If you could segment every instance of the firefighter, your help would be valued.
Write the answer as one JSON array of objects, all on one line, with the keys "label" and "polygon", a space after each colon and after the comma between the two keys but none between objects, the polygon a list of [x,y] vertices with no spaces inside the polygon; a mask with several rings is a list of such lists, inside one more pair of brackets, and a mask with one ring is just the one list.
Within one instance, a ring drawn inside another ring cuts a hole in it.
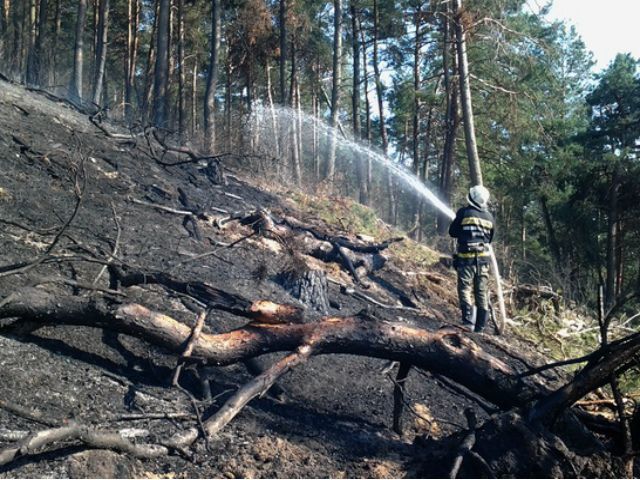
[{"label": "firefighter", "polygon": [[[459,209],[449,228],[449,235],[457,239],[457,248],[453,264],[456,269],[458,278],[458,292],[463,325],[470,330],[477,332],[483,332],[490,315],[488,285],[490,255],[488,247],[494,236],[494,218],[487,208],[490,193],[483,185],[476,185],[469,190],[468,199],[468,205]],[[475,326],[472,322],[474,298],[477,311]]]}]

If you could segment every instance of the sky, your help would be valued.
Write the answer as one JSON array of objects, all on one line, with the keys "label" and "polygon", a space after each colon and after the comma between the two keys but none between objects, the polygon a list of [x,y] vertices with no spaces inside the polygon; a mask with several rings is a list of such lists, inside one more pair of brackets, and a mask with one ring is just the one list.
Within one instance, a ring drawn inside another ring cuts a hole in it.
[{"label": "sky", "polygon": [[[553,0],[552,8],[548,17],[551,20],[567,20],[576,27],[578,33],[584,42],[588,50],[593,51],[596,64],[593,70],[597,72],[607,67],[617,53],[631,53],[634,58],[640,59],[640,0]],[[535,11],[548,2],[545,0],[528,0],[528,5]]]}]

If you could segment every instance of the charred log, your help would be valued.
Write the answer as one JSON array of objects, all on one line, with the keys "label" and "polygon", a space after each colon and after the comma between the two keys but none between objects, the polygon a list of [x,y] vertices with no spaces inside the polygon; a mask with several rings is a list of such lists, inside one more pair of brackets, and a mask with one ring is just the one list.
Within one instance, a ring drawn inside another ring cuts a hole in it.
[{"label": "charred log", "polygon": [[380,269],[384,266],[387,260],[381,253],[394,243],[402,241],[402,237],[394,238],[378,243],[365,242],[361,240],[327,234],[310,225],[305,224],[294,218],[289,216],[278,218],[265,210],[257,210],[246,215],[238,221],[243,225],[250,226],[254,233],[277,239],[281,241],[295,239],[297,250],[326,262],[335,262],[339,264],[349,272],[357,283],[367,287],[362,278],[370,273]]},{"label": "charred log", "polygon": [[303,311],[299,308],[292,305],[283,305],[265,301],[252,302],[238,294],[231,293],[212,286],[204,282],[194,281],[182,281],[162,272],[148,272],[126,271],[111,264],[109,268],[112,278],[112,283],[124,287],[148,284],[159,284],[171,290],[193,297],[211,308],[224,311],[260,322],[269,323],[279,323],[300,322],[303,318]]},{"label": "charred log", "polygon": [[[214,365],[227,365],[272,352],[293,351],[305,345],[312,345],[314,354],[346,353],[407,362],[421,368],[447,376],[503,408],[526,405],[533,397],[545,391],[544,387],[523,381],[512,369],[500,360],[484,351],[466,334],[458,330],[447,329],[431,332],[405,323],[380,321],[362,314],[352,317],[329,317],[317,322],[303,324],[286,322],[290,309],[270,302],[254,302],[246,315],[255,320],[244,327],[227,333],[212,335],[203,332],[194,344],[192,355]],[[39,324],[83,325],[113,330],[135,336],[155,345],[180,353],[191,335],[191,328],[166,315],[152,311],[139,304],[123,303],[80,297],[62,297],[37,289],[27,288],[14,294],[0,309],[0,318],[17,318]]]}]

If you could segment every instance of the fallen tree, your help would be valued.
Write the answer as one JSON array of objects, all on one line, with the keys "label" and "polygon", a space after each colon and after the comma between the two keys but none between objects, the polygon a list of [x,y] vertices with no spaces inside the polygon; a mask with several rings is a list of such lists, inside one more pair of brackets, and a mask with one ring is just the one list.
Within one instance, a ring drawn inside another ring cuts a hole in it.
[{"label": "fallen tree", "polygon": [[[486,352],[476,341],[483,337],[452,328],[429,331],[401,322],[382,321],[363,314],[345,317],[327,317],[312,323],[291,323],[291,307],[263,301],[250,302],[237,295],[219,291],[215,295],[234,299],[241,308],[230,309],[221,303],[216,304],[222,309],[249,318],[250,322],[242,328],[219,334],[201,333],[194,338],[190,327],[168,316],[136,303],[127,303],[107,295],[98,297],[62,296],[37,288],[26,288],[12,294],[0,303],[0,318],[13,319],[12,327],[28,322],[31,330],[43,325],[83,325],[128,334],[182,356],[187,342],[190,348],[190,357],[209,365],[227,365],[247,360],[270,352],[291,352],[237,391],[219,410],[203,420],[201,429],[191,428],[159,443],[157,447],[181,452],[201,436],[213,437],[237,415],[250,400],[264,393],[284,374],[314,355],[344,353],[381,358],[397,361],[404,366],[398,380],[405,381],[409,365],[447,377],[497,406],[503,413],[494,420],[474,429],[475,445],[481,445],[483,437],[495,435],[496,424],[506,426],[502,414],[517,420],[518,431],[547,432],[561,418],[565,418],[569,407],[588,392],[609,381],[612,374],[618,374],[633,365],[640,346],[640,334],[606,345],[589,358],[589,362],[574,380],[553,392],[541,382],[532,381],[527,372],[517,372],[498,358]],[[485,471],[493,471],[498,458],[485,451],[483,458],[474,460]],[[87,437],[78,430],[72,437],[87,443]],[[119,276],[122,284],[133,284],[132,277]],[[455,470],[459,469],[463,456],[457,455]],[[398,410],[396,406],[394,425],[399,425]]]}]

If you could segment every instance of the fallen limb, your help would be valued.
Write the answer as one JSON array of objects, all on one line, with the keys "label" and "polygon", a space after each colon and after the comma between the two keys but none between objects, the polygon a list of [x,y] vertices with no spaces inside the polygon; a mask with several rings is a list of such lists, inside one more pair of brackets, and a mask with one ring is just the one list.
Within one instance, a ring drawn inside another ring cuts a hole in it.
[{"label": "fallen limb", "polygon": [[290,216],[278,218],[262,208],[258,210],[251,212],[240,218],[235,217],[241,224],[249,226],[253,229],[254,233],[272,237],[279,240],[295,237],[298,243],[297,247],[301,252],[319,259],[325,262],[335,262],[343,266],[351,275],[358,284],[367,287],[366,283],[362,281],[362,277],[383,267],[387,259],[379,253],[394,243],[404,241],[403,237],[394,238],[378,243],[365,242],[360,240],[354,240],[341,236],[332,235],[322,232],[316,227],[304,223]]},{"label": "fallen limb", "polygon": [[[191,335],[183,353],[182,356],[183,359],[190,357],[190,356],[193,351],[194,345],[203,329],[204,325],[208,312],[201,312],[198,316],[196,323],[194,327]],[[184,364],[184,360],[180,360],[174,372],[171,384],[177,387],[178,383],[180,374]]]},{"label": "fallen limb", "polygon": [[408,363],[400,363],[397,375],[394,384],[394,399],[393,422],[393,429],[398,435],[402,435],[403,431],[402,426],[402,419],[401,419],[403,407],[405,383],[412,365]]},{"label": "fallen limb", "polygon": [[610,381],[612,374],[619,374],[637,364],[636,356],[640,350],[640,334],[637,333],[608,344],[595,351],[586,366],[569,382],[551,394],[538,401],[530,410],[528,416],[529,420],[549,425],[553,423],[562,412],[591,391],[604,385]]},{"label": "fallen limb", "polygon": [[160,445],[142,444],[134,444],[117,433],[105,432],[94,430],[84,425],[74,423],[69,425],[42,431],[33,434],[13,445],[0,451],[0,465],[5,465],[21,457],[27,456],[40,449],[52,444],[62,442],[77,441],[92,448],[111,449],[126,453],[138,458],[155,458],[169,454],[169,448]]},{"label": "fallen limb", "polygon": [[[314,354],[348,353],[411,363],[417,367],[445,375],[499,406],[508,408],[524,404],[535,395],[547,391],[541,386],[528,384],[517,378],[514,371],[500,360],[486,353],[472,340],[472,336],[456,330],[447,329],[431,332],[405,323],[380,321],[362,314],[351,317],[329,317],[314,323],[283,323],[287,311],[281,316],[279,312],[282,306],[268,302],[254,302],[251,309],[255,314],[255,320],[244,327],[227,333],[213,334],[202,333],[194,345],[193,356],[213,365],[227,365],[272,352],[293,351],[306,344],[313,338]],[[132,335],[175,352],[181,352],[191,333],[190,328],[166,315],[151,311],[142,305],[76,297],[57,296],[41,290],[28,288],[15,293],[13,299],[0,308],[0,318],[18,318],[22,321],[99,327]],[[262,323],[259,319],[267,319],[278,323]]]},{"label": "fallen limb", "polygon": [[49,418],[40,413],[23,407],[12,402],[0,399],[0,408],[9,412],[15,415],[32,421],[43,425],[52,427],[60,425],[60,421]]},{"label": "fallen limb", "polygon": [[468,409],[464,411],[468,421],[469,428],[469,432],[463,440],[459,448],[451,470],[449,476],[450,479],[456,479],[463,460],[465,456],[471,452],[476,440],[476,418],[474,413],[472,410]]},{"label": "fallen limb", "polygon": [[148,284],[159,284],[173,291],[190,296],[203,303],[213,309],[226,311],[235,315],[266,323],[279,323],[300,322],[303,318],[303,310],[292,305],[282,304],[277,304],[265,300],[254,302],[245,298],[238,294],[228,292],[212,286],[206,283],[197,281],[184,282],[162,272],[125,271],[111,264],[110,271],[114,282],[123,287]]},{"label": "fallen limb", "polygon": [[[239,389],[217,412],[204,422],[204,430],[206,437],[210,438],[219,432],[254,398],[265,394],[275,383],[280,377],[296,366],[306,361],[313,354],[313,346],[309,344],[298,348],[296,352],[286,356]],[[175,448],[186,448],[198,438],[198,429],[192,428],[169,439],[168,445]]]},{"label": "fallen limb", "polygon": [[193,418],[193,414],[185,412],[165,412],[153,413],[149,413],[131,414],[125,414],[119,415],[114,418],[115,421],[129,421],[163,419],[188,419]]},{"label": "fallen limb", "polygon": [[205,431],[208,436],[213,436],[228,424],[251,399],[264,394],[273,386],[278,379],[296,366],[306,361],[313,353],[313,339],[310,339],[308,344],[301,346],[293,353],[285,357],[271,366],[271,367],[245,385],[232,396],[215,415],[205,422]]}]

